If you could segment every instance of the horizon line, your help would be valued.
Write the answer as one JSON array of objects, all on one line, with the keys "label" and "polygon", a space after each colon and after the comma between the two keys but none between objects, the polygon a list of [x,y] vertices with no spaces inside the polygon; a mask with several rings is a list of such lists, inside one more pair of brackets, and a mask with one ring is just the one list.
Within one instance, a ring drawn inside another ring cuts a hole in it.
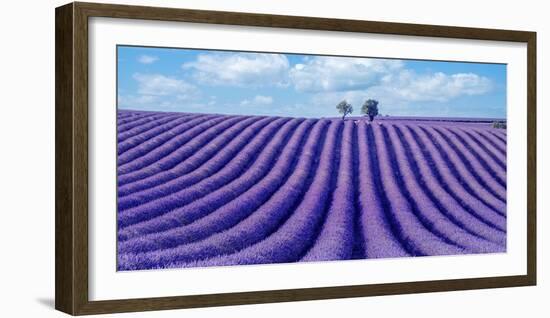
[{"label": "horizon line", "polygon": [[[507,117],[478,117],[456,116],[434,116],[412,115],[377,115],[376,118],[381,120],[388,119],[405,119],[409,118],[418,120],[423,119],[435,121],[437,120],[444,121],[442,120],[455,121],[474,121],[478,120],[489,121],[507,121]],[[158,113],[169,113],[186,114],[209,115],[235,116],[256,117],[268,117],[291,118],[321,119],[338,119],[342,117],[337,115],[333,116],[320,116],[315,117],[297,116],[266,115],[229,114],[221,113],[214,113],[192,112],[179,111],[157,110],[145,110],[121,108],[117,107],[117,111],[143,112]],[[367,118],[367,115],[347,115],[347,119],[353,118],[357,119],[362,118]]]}]

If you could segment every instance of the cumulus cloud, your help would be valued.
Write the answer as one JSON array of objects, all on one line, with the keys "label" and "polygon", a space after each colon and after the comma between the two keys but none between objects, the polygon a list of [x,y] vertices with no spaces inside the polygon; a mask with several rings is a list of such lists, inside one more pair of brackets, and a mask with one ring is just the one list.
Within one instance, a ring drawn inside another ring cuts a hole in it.
[{"label": "cumulus cloud", "polygon": [[118,98],[118,105],[122,107],[134,107],[136,108],[140,106],[147,105],[154,103],[159,100],[157,96],[145,95],[119,95]]},{"label": "cumulus cloud", "polygon": [[147,55],[142,55],[138,58],[138,62],[139,62],[143,64],[151,64],[157,61],[158,59],[158,57]]},{"label": "cumulus cloud", "polygon": [[254,102],[260,104],[272,104],[273,102],[273,98],[270,96],[266,96],[258,95],[254,97]]},{"label": "cumulus cloud", "polygon": [[366,98],[374,98],[388,102],[404,104],[411,102],[445,102],[458,97],[484,94],[491,90],[492,84],[491,79],[472,73],[466,73],[446,74],[441,72],[426,74],[418,74],[412,70],[406,68],[404,63],[399,60],[393,60],[362,58],[312,57],[292,67],[289,72],[289,77],[295,89],[301,92],[313,93],[312,102],[316,104],[326,102],[333,103],[345,99],[354,104],[361,104]]},{"label": "cumulus cloud", "polygon": [[198,56],[196,61],[183,64],[181,68],[186,69],[194,70],[193,76],[200,82],[213,85],[255,86],[278,85],[285,85],[287,78],[289,63],[285,55],[279,54],[243,53],[212,53],[210,54],[202,54]]},{"label": "cumulus cloud", "polygon": [[[312,99],[320,101],[324,99],[346,98],[358,101],[363,98],[376,98],[401,103],[425,101],[445,102],[463,95],[477,95],[487,93],[492,87],[491,79],[472,73],[445,74],[440,72],[428,74],[418,74],[407,68],[404,62],[400,60],[363,58],[350,58],[318,56],[304,58],[301,62],[291,66],[285,54],[241,53],[209,53],[199,55],[195,61],[183,64],[181,68],[193,71],[191,76],[201,83],[213,85],[228,85],[253,88],[263,86],[285,86],[289,84],[298,92],[314,94]],[[241,105],[252,104],[269,104],[273,101],[256,99],[252,100],[243,100]]]},{"label": "cumulus cloud", "polygon": [[[275,112],[286,107],[291,110],[328,116],[334,112],[334,105],[344,99],[353,104],[357,111],[366,99],[373,98],[379,100],[389,112],[396,110],[400,111],[429,102],[444,103],[459,97],[485,94],[493,89],[493,83],[489,78],[473,73],[417,72],[407,67],[406,63],[400,60],[361,58],[351,58],[316,56],[304,57],[299,63],[291,65],[285,54],[237,53],[216,52],[198,55],[194,61],[180,66],[188,72],[184,78],[167,76],[162,74],[150,74],[134,73],[133,78],[137,84],[137,88],[132,95],[121,96],[118,103],[126,105],[156,105],[184,107],[202,107],[214,110],[225,102],[225,98],[217,100],[215,96],[202,96],[199,88],[206,89],[201,84],[231,86],[249,89],[246,95],[260,86],[263,93],[272,94],[267,88],[292,90],[289,94],[301,93],[292,105],[276,105],[272,96],[256,95],[233,104],[249,111],[263,112],[268,110]],[[143,63],[154,63],[156,57],[142,55]],[[211,86],[209,94],[218,93]],[[195,86],[189,82],[191,79],[197,81]]]},{"label": "cumulus cloud", "polygon": [[132,76],[138,83],[138,88],[137,92],[141,95],[164,96],[175,96],[183,100],[187,96],[195,95],[199,92],[194,85],[190,84],[183,80],[158,74],[146,74],[136,73]]},{"label": "cumulus cloud", "polygon": [[187,106],[197,101],[201,94],[198,88],[190,84],[183,80],[159,74],[148,74],[134,73],[133,78],[137,83],[137,87],[136,91],[130,94],[122,95],[118,95],[118,105],[123,108],[140,109],[144,109],[154,107],[155,109],[166,110],[177,107]]},{"label": "cumulus cloud", "polygon": [[273,102],[273,98],[270,96],[256,95],[252,100],[246,99],[242,101],[241,101],[240,105],[242,106],[253,105],[271,105]]},{"label": "cumulus cloud", "polygon": [[401,69],[393,74],[389,73],[385,75],[376,83],[363,89],[339,91],[325,91],[317,92],[312,98],[312,102],[316,104],[327,102],[332,104],[344,99],[355,105],[361,105],[366,99],[373,98],[379,100],[387,105],[392,103],[392,106],[406,105],[412,102],[445,102],[463,96],[481,95],[491,91],[493,84],[489,78],[472,73],[465,73],[447,74],[440,72],[429,74],[418,74],[413,71],[406,69]]},{"label": "cumulus cloud", "polygon": [[347,91],[365,89],[370,86],[378,84],[383,77],[394,72],[398,71],[403,68],[403,63],[398,60],[370,59],[366,58],[353,58],[327,57],[319,56],[307,59],[304,63],[297,64],[290,70],[289,75],[292,83],[297,90],[303,92],[316,92]]},{"label": "cumulus cloud", "polygon": [[[428,74],[418,74],[410,70],[403,69],[393,74],[387,74],[376,84],[365,89],[340,91],[324,91],[313,94],[310,99],[310,107],[317,109],[320,113],[328,115],[334,112],[334,107],[339,101],[346,100],[354,106],[361,106],[366,99],[375,99],[380,101],[386,111],[390,113],[394,111],[407,112],[413,106],[418,107],[418,103],[431,102],[444,103],[462,96],[482,95],[492,90],[493,84],[490,79],[473,73],[465,73],[447,74],[439,72]],[[356,111],[360,109],[355,107]]]},{"label": "cumulus cloud", "polygon": [[405,70],[396,75],[390,75],[384,78],[379,86],[371,88],[371,93],[377,93],[383,95],[393,95],[393,98],[408,101],[429,101],[446,102],[454,98],[465,95],[471,96],[484,94],[490,91],[492,87],[492,83],[490,79],[473,73],[465,73],[447,74],[440,72],[424,75],[419,75],[409,70]]}]

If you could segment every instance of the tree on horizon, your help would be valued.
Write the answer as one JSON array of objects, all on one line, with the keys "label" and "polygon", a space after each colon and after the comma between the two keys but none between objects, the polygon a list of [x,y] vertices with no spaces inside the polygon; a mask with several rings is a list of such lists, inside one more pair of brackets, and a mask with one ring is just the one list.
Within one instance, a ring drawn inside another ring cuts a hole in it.
[{"label": "tree on horizon", "polygon": [[350,104],[346,102],[348,101],[344,100],[340,102],[336,107],[340,114],[342,114],[342,120],[345,120],[345,116],[352,113],[353,112],[353,108],[351,104]]},{"label": "tree on horizon", "polygon": [[375,119],[373,118],[378,115],[378,106],[379,102],[376,100],[372,99],[368,99],[363,105],[361,109],[361,112],[369,117],[369,119],[371,122]]}]

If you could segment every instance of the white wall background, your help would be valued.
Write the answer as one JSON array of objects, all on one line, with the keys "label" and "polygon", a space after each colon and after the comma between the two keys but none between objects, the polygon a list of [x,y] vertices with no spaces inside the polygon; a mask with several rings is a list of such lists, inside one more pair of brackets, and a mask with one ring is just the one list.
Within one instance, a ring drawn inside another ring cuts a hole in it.
[{"label": "white wall background", "polygon": [[[342,0],[337,1],[275,0],[234,0],[225,2],[212,0],[189,0],[173,1],[163,0],[116,1],[102,0],[108,2],[175,7],[374,20],[538,31],[538,171],[539,285],[534,287],[393,296],[278,304],[241,306],[132,314],[137,317],[259,317],[281,317],[305,316],[328,317],[345,315],[349,317],[361,316],[394,317],[403,316],[442,317],[549,317],[550,276],[548,272],[550,235],[546,231],[549,219],[546,213],[550,207],[550,198],[547,194],[550,176],[546,164],[550,159],[550,145],[544,140],[550,136],[550,111],[544,107],[550,95],[544,88],[549,86],[550,26],[543,1],[527,0],[510,2],[496,1],[410,1],[404,0],[364,1]],[[2,113],[0,117],[0,211],[3,215],[0,224],[0,300],[0,317],[60,317],[64,315],[53,310],[54,284],[54,9],[65,1],[37,1],[13,1],[4,3],[0,20],[2,45],[0,49],[0,96]]]}]

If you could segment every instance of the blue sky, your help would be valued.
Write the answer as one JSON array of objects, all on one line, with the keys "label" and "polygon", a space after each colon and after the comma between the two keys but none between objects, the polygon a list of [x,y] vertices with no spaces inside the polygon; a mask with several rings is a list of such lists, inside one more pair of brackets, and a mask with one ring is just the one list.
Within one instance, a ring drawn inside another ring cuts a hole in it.
[{"label": "blue sky", "polygon": [[267,53],[118,46],[118,108],[123,109],[208,113],[287,116],[298,117],[338,117],[335,105],[342,100],[346,100],[354,106],[354,115],[358,115],[362,104],[367,98],[379,100],[379,113],[400,116],[506,118],[506,65],[496,64],[406,60]]}]

